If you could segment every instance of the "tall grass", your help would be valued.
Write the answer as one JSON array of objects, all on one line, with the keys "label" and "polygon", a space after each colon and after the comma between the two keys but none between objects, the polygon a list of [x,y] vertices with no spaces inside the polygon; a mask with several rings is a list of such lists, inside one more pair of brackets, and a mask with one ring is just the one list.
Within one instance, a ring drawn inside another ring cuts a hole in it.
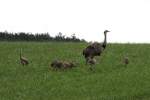
[{"label": "tall grass", "polygon": [[[88,45],[84,43],[62,43],[52,42],[48,43],[26,42],[1,42],[0,45],[0,100],[146,100],[150,99],[150,44],[109,44],[107,48],[103,53],[101,57],[97,57],[97,63],[94,67],[95,67],[94,71],[90,71],[88,65],[85,65],[85,61],[82,55],[82,49]],[[50,62],[55,59],[60,59],[73,61],[78,62],[78,66],[70,70],[62,71],[54,71],[50,70]],[[22,66],[19,61],[19,51],[22,47],[23,55],[29,59],[29,66]],[[129,56],[129,65],[125,66],[122,62],[124,56]]]}]

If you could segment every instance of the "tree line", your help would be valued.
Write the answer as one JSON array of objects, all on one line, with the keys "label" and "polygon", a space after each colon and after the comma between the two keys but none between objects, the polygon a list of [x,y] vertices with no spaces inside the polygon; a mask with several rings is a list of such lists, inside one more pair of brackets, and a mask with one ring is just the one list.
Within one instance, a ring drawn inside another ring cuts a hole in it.
[{"label": "tree line", "polygon": [[22,32],[14,33],[9,32],[5,31],[6,32],[0,32],[0,41],[62,41],[66,42],[64,41],[69,42],[86,42],[84,41],[86,40],[77,38],[75,34],[73,34],[69,37],[64,35],[60,32],[54,37],[50,36],[50,34],[48,33],[37,33],[35,34]]}]

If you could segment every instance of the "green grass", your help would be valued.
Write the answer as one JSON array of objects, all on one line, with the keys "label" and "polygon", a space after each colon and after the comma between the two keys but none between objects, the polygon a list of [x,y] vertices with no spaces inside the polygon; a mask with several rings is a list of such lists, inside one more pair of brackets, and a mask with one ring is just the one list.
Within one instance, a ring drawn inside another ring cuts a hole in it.
[{"label": "green grass", "polygon": [[[62,42],[55,43],[21,42],[0,42],[0,100],[150,100],[150,44],[109,44],[107,48],[104,52],[101,57],[97,57],[97,63],[94,67],[96,68],[94,72],[89,70],[89,66],[85,66],[85,61],[82,55],[82,49],[88,45],[84,43],[60,43]],[[75,61],[79,63],[77,67],[70,70],[62,71],[53,71],[49,69],[50,62],[55,59],[59,59],[66,60]],[[19,61],[19,51],[22,47],[23,55],[29,59],[30,63],[28,66],[22,66]],[[130,62],[128,66],[125,66],[122,62],[123,56],[128,56]]]}]

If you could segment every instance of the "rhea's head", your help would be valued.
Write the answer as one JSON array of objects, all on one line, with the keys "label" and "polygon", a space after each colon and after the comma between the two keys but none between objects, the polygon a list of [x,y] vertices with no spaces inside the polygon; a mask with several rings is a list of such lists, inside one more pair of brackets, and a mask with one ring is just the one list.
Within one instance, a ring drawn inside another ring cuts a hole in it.
[{"label": "rhea's head", "polygon": [[109,32],[111,31],[105,30],[104,33],[105,35],[108,31]]}]

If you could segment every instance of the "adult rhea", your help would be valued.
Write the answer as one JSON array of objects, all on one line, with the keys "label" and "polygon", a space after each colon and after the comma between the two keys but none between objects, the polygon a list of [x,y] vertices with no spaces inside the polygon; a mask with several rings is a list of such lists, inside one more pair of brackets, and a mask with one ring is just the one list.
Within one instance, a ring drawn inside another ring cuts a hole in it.
[{"label": "adult rhea", "polygon": [[92,59],[96,56],[100,56],[104,49],[106,48],[107,44],[107,33],[111,31],[105,30],[104,33],[104,42],[102,43],[95,42],[86,47],[83,51],[83,56],[84,56],[86,60],[86,64],[88,62],[88,58],[91,58]]}]

